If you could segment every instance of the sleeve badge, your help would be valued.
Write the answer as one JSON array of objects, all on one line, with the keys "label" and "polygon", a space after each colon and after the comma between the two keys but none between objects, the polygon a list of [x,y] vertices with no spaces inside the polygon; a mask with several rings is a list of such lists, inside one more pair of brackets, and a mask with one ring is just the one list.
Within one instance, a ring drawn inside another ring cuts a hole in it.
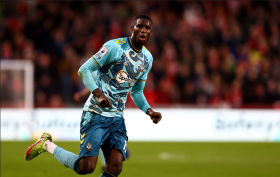
[{"label": "sleeve badge", "polygon": [[99,55],[105,55],[107,52],[107,47],[105,46],[103,47],[102,47],[99,53],[101,54]]}]

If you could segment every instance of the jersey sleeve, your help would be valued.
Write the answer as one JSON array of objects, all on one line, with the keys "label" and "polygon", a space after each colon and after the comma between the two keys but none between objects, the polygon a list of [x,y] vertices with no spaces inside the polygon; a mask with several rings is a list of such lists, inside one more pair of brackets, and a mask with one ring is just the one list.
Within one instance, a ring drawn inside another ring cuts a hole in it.
[{"label": "jersey sleeve", "polygon": [[92,92],[96,89],[99,87],[95,84],[95,81],[92,75],[92,72],[96,71],[97,69],[98,71],[98,65],[91,59],[90,59],[87,61],[79,68],[78,73],[78,74],[87,88]]},{"label": "jersey sleeve", "polygon": [[144,81],[140,81],[138,80],[134,86],[132,88],[130,95],[133,101],[139,109],[140,109],[145,113],[147,113],[147,111],[150,107],[151,108],[146,99],[143,92],[145,85],[146,82]]},{"label": "jersey sleeve", "polygon": [[108,42],[104,44],[102,48],[93,56],[81,66],[78,72],[78,74],[81,78],[86,87],[92,92],[96,89],[98,88],[92,75],[92,71],[93,72],[106,65],[116,60],[117,60],[118,52],[119,50],[117,45],[110,41],[108,41]]},{"label": "jersey sleeve", "polygon": [[96,54],[91,57],[97,65],[99,68],[115,61],[118,59],[119,47],[114,41],[107,41],[103,46]]}]

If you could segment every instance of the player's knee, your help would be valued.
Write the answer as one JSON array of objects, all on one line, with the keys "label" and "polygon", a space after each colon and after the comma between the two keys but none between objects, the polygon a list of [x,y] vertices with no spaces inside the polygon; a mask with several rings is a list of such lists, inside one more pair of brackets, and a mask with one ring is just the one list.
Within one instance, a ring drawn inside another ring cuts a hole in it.
[{"label": "player's knee", "polygon": [[95,168],[95,164],[93,164],[89,161],[82,161],[79,166],[79,168],[78,173],[81,174],[89,174],[93,172],[94,172]]},{"label": "player's knee", "polygon": [[114,163],[110,163],[112,164],[108,165],[107,169],[112,172],[118,175],[121,173],[122,169],[122,163],[116,162]]},{"label": "player's knee", "polygon": [[122,165],[123,164],[119,165],[116,167],[117,171],[117,172],[119,175],[122,171]]},{"label": "player's knee", "polygon": [[78,173],[81,174],[89,174],[93,172],[94,172],[95,168],[96,167],[90,166],[80,166],[79,169]]}]

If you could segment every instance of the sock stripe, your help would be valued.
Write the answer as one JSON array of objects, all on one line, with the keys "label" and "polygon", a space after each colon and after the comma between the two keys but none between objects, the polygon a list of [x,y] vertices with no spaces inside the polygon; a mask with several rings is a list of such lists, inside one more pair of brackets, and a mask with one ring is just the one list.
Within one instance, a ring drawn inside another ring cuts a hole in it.
[{"label": "sock stripe", "polygon": [[114,177],[118,177],[116,176],[112,174],[111,175],[111,171],[110,173],[109,171],[105,169],[105,172]]}]

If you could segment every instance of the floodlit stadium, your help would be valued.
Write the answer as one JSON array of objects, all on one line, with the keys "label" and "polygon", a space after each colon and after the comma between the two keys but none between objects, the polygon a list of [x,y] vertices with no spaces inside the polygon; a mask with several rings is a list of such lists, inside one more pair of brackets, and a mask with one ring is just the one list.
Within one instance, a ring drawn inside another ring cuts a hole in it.
[{"label": "floodlit stadium", "polygon": [[[279,177],[280,171],[280,9],[280,1],[109,1],[11,1],[5,0],[0,2],[0,16],[1,26],[0,37],[1,87],[0,91],[1,107],[1,177],[59,177],[63,176],[72,177],[82,174],[81,162],[77,155],[84,153],[88,154],[97,149],[100,153],[95,167],[87,172],[94,176],[153,177]],[[93,114],[105,117],[107,122],[123,115],[126,128],[120,127],[109,134],[97,135],[105,139],[94,143],[89,139],[85,139],[94,132],[84,134],[82,127],[89,125],[96,126],[101,124]],[[99,146],[103,143],[107,147],[112,142],[121,158],[126,158],[122,165],[121,173],[117,176],[112,164],[113,152],[104,148],[106,166]],[[68,159],[68,155],[58,155],[57,146],[75,154]],[[40,140],[42,133],[51,133],[52,139],[46,135]],[[135,19],[140,13],[145,15]],[[91,74],[83,75],[88,70]],[[116,132],[121,132],[117,137]]]}]

